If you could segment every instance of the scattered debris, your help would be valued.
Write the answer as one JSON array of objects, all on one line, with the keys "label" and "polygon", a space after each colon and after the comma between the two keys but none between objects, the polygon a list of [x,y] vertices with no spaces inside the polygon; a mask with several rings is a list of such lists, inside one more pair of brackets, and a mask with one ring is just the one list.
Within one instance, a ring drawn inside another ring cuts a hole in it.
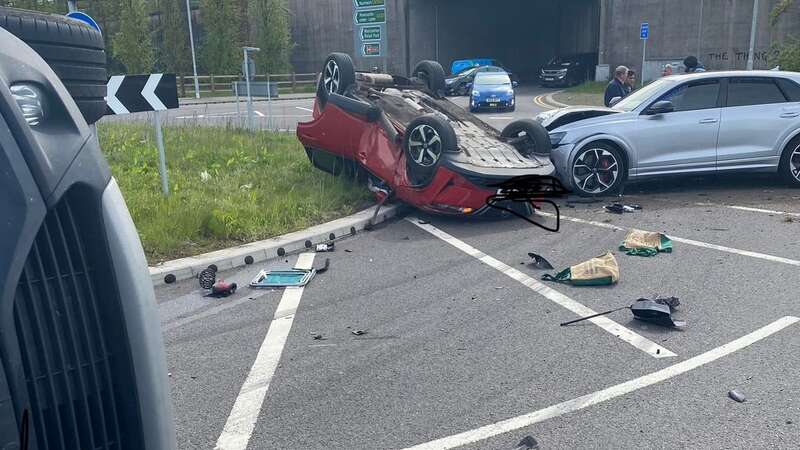
[{"label": "scattered debris", "polygon": [[206,297],[222,298],[227,297],[235,293],[237,289],[237,283],[229,283],[223,280],[219,280],[212,286],[211,291]]},{"label": "scattered debris", "polygon": [[529,435],[523,438],[517,445],[514,450],[539,450],[539,445],[536,439]]},{"label": "scattered debris", "polygon": [[313,334],[312,337],[315,340],[326,340],[322,334]]},{"label": "scattered debris", "polygon": [[660,252],[671,253],[673,248],[671,239],[662,233],[631,229],[623,242],[620,244],[619,249],[629,255],[642,256],[648,257],[657,255]]},{"label": "scattered debris", "polygon": [[795,220],[791,217],[786,216],[783,220],[784,223],[793,223],[794,221]]},{"label": "scattered debris", "polygon": [[535,253],[529,252],[527,255],[533,259],[533,263],[529,264],[539,270],[551,270],[555,268],[542,256]]},{"label": "scattered debris", "polygon": [[217,266],[212,264],[198,274],[198,278],[201,288],[208,290],[212,288],[216,281],[216,273],[218,270]]},{"label": "scattered debris", "polygon": [[742,403],[746,401],[746,399],[744,395],[736,390],[730,390],[728,393],[728,397],[737,402]]},{"label": "scattered debris", "polygon": [[335,248],[335,246],[334,242],[328,242],[330,243],[325,243],[317,244],[315,248],[315,251],[319,253],[320,252],[333,252]]},{"label": "scattered debris", "polygon": [[410,240],[410,237],[406,236],[407,237],[404,237],[401,239],[407,241]]},{"label": "scattered debris", "polygon": [[604,206],[605,210],[611,213],[617,214],[630,213],[641,210],[643,208],[639,205],[635,204],[628,205],[620,203],[615,203],[608,205]]},{"label": "scattered debris", "polygon": [[561,271],[554,275],[546,274],[542,276],[542,280],[568,283],[577,286],[611,285],[617,282],[620,276],[619,266],[614,256],[610,251],[605,254],[574,266],[569,267]]},{"label": "scattered debris", "polygon": [[250,287],[257,288],[297,287],[304,286],[312,279],[315,274],[315,270],[290,269],[292,270],[277,270],[271,271],[261,270],[250,283]]},{"label": "scattered debris", "polygon": [[347,253],[352,253],[353,251],[349,249],[348,249],[343,250]]},{"label": "scattered debris", "polygon": [[561,323],[562,327],[593,318],[610,314],[625,309],[631,309],[635,319],[660,325],[679,329],[685,327],[685,321],[675,320],[672,317],[673,309],[677,307],[680,303],[679,299],[675,297],[650,299],[640,298],[634,304],[606,311],[581,318]]},{"label": "scattered debris", "polygon": [[360,336],[367,334],[367,331],[365,330],[355,329],[357,330],[351,330],[351,332],[353,335]]},{"label": "scattered debris", "polygon": [[426,220],[420,219],[418,221],[419,224],[430,224],[430,222]]}]

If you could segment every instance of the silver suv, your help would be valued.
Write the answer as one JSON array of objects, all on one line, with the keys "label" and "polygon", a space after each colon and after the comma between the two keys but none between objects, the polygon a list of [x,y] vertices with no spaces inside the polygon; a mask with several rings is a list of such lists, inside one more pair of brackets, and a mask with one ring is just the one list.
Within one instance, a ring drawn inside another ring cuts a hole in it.
[{"label": "silver suv", "polygon": [[579,194],[587,196],[605,195],[619,191],[628,178],[659,175],[718,172],[738,170],[776,172],[794,186],[800,186],[800,73],[775,71],[728,71],[671,76],[660,79],[633,93],[610,108],[586,107],[573,107],[541,113],[537,118],[549,131],[553,148],[551,157],[564,183]]}]

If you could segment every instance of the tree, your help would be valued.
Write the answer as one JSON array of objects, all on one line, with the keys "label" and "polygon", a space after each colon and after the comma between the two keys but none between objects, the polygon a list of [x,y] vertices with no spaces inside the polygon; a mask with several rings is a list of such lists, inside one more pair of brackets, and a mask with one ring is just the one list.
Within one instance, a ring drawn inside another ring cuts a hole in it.
[{"label": "tree", "polygon": [[119,30],[112,38],[112,49],[129,74],[148,73],[152,70],[154,60],[152,38],[149,23],[149,19],[143,0],[123,0],[121,10]]},{"label": "tree", "polygon": [[56,0],[4,0],[0,2],[0,6],[6,6],[23,9],[43,12],[63,14],[67,12],[66,1]]},{"label": "tree", "polygon": [[[773,43],[769,55],[769,64],[772,66],[778,66],[783,70],[796,71],[800,71],[800,40],[795,37],[790,36],[781,41]],[[794,3],[794,0],[780,0],[774,7],[770,14],[770,24],[774,27],[779,23],[780,19]]]},{"label": "tree", "polygon": [[284,0],[250,0],[249,16],[252,21],[250,25],[251,42],[262,50],[254,55],[259,72],[276,73],[282,73],[290,70],[289,55],[292,46],[289,22],[288,11]]},{"label": "tree", "polygon": [[158,53],[157,64],[159,69],[176,74],[185,74],[191,72],[191,56],[189,46],[189,39],[187,17],[184,0],[159,0],[160,22],[158,29]]},{"label": "tree", "polygon": [[204,37],[200,51],[200,65],[207,74],[235,74],[239,71],[240,33],[238,6],[238,0],[201,0],[200,13],[204,31]]}]

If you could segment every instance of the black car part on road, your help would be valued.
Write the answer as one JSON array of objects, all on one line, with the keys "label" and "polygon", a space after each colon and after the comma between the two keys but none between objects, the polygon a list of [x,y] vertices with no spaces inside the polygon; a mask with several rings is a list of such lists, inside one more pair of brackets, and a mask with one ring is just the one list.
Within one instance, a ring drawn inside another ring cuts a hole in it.
[{"label": "black car part on road", "polygon": [[106,87],[107,77],[104,41],[101,33],[82,22],[61,15],[32,12],[13,8],[0,7],[0,26],[18,37],[36,51],[51,67],[64,84],[80,110],[87,123],[92,124],[106,114]]}]

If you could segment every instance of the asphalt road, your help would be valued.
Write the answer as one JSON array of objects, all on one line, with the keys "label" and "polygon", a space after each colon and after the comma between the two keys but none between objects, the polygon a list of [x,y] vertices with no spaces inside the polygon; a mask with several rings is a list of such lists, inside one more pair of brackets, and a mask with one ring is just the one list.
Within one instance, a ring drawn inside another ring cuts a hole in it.
[{"label": "asphalt road", "polygon": [[[177,126],[219,126],[246,127],[247,107],[243,100],[238,106],[235,102],[182,105],[179,109],[161,112],[161,120],[164,125]],[[314,98],[303,98],[301,99],[281,99],[271,102],[260,100],[253,103],[253,128],[263,130],[268,129],[291,132],[295,131],[297,122],[309,121],[312,117]],[[517,89],[517,109],[515,113],[483,111],[476,114],[495,128],[501,129],[515,118],[532,117],[543,110],[532,100],[537,96],[554,90],[531,86],[522,86]],[[117,116],[108,116],[101,120],[104,122],[152,122],[152,113],[137,113]],[[467,106],[469,97],[451,97],[450,100],[463,107]]]},{"label": "asphalt road", "polygon": [[[157,289],[175,410],[179,448],[235,448],[264,449],[375,449],[432,448],[513,449],[526,436],[535,437],[541,449],[584,448],[795,448],[800,434],[800,359],[800,331],[797,283],[800,276],[800,191],[786,188],[771,176],[723,176],[664,178],[629,185],[624,201],[641,204],[644,210],[620,216],[603,212],[602,203],[561,205],[561,231],[553,234],[519,220],[469,221],[423,216],[414,211],[377,229],[337,242],[336,252],[315,254],[315,266],[330,258],[331,270],[317,276],[302,292],[253,290],[245,286],[260,269],[295,266],[297,255],[220,275],[243,286],[234,296],[221,300],[207,298],[192,279]],[[539,282],[542,272],[529,266],[527,252],[541,253],[559,270],[609,250],[614,251],[622,274],[614,287],[577,287]],[[576,307],[600,311],[621,307],[653,294],[681,298],[676,317],[688,323],[682,332],[634,321],[626,310],[607,316],[609,320],[559,327],[560,322],[576,318]],[[674,240],[675,252],[650,258],[627,256],[616,250],[628,228],[668,233]],[[514,117],[530,116],[538,106],[521,102]],[[509,120],[490,113],[481,116],[498,128]],[[727,397],[732,388],[744,393],[747,402],[737,403]]]}]

